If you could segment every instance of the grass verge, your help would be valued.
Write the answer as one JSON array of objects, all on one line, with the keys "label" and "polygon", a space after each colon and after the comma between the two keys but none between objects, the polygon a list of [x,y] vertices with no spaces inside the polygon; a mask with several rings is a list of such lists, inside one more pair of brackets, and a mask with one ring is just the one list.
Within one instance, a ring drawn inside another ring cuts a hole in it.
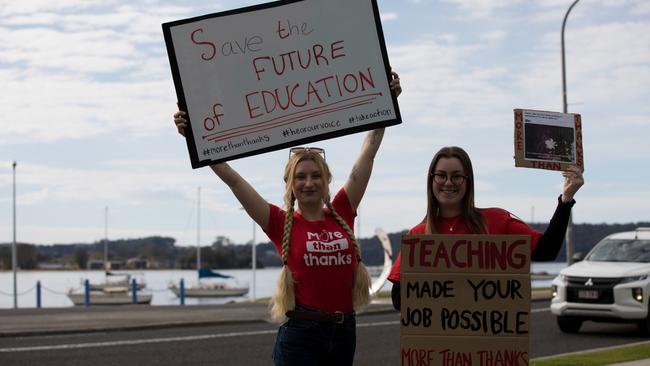
[{"label": "grass verge", "polygon": [[609,365],[617,363],[646,359],[650,359],[650,344],[642,344],[629,347],[623,347],[614,349],[556,357],[530,361],[530,366],[594,366]]}]

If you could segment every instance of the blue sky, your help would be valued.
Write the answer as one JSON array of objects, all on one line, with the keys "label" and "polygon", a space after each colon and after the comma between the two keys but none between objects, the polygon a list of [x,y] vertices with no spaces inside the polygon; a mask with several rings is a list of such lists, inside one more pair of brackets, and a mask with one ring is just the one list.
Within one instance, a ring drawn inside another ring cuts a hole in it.
[{"label": "blue sky", "polygon": [[[76,0],[0,0],[0,127],[0,242],[12,241],[12,161],[17,160],[17,241],[41,244],[93,242],[104,238],[104,211],[108,206],[108,238],[115,239],[159,235],[175,237],[178,245],[195,245],[197,187],[201,187],[201,243],[208,246],[218,234],[240,244],[252,240],[254,226],[227,188],[207,168],[191,170],[186,146],[172,125],[176,99],[161,29],[161,23],[261,3],[256,1]],[[390,63],[400,74],[404,91],[399,100],[404,124],[388,128],[360,211],[359,236],[370,237],[378,226],[389,232],[407,229],[421,220],[425,211],[425,174],[432,155],[443,145],[460,145],[472,156],[477,182],[476,205],[504,207],[528,222],[549,220],[563,183],[559,172],[513,167],[513,108],[562,111],[560,32],[563,17],[572,0],[378,0]],[[650,118],[650,3],[644,0],[583,0],[573,9],[565,31],[569,111],[582,114],[586,184],[576,196],[574,223],[618,223],[650,221]],[[230,164],[252,183],[265,198],[279,205],[282,201],[282,175],[288,152],[284,150],[234,161]],[[322,142],[335,177],[331,189],[338,189],[347,176],[364,134],[358,134]],[[267,240],[257,228],[256,241]]]}]

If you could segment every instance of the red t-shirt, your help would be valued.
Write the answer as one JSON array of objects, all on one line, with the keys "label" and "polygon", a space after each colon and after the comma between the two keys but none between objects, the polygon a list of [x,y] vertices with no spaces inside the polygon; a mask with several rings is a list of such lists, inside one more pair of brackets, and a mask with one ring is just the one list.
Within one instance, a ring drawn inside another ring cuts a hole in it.
[{"label": "red t-shirt", "polygon": [[[345,312],[353,312],[352,299],[352,289],[357,261],[353,241],[324,206],[324,220],[310,221],[303,218],[297,211],[293,215],[294,220],[291,232],[290,253],[288,261],[288,266],[292,273],[295,281],[295,289],[296,303],[328,312],[340,311]],[[282,241],[286,211],[270,203],[270,220],[266,233],[276,247],[281,256]],[[342,188],[333,199],[332,205],[336,211],[353,230],[356,213],[351,206],[346,192]]]},{"label": "red t-shirt", "polygon": [[[531,227],[505,210],[497,208],[488,208],[480,210],[485,220],[489,235],[531,235],[531,253],[535,248],[539,239],[542,234]],[[453,218],[442,218],[441,223],[440,234],[470,234],[470,233],[464,221],[460,221],[458,216]],[[388,279],[392,282],[400,281],[401,259],[401,252],[394,263]],[[426,229],[426,220],[411,229],[407,234],[424,234]]]}]

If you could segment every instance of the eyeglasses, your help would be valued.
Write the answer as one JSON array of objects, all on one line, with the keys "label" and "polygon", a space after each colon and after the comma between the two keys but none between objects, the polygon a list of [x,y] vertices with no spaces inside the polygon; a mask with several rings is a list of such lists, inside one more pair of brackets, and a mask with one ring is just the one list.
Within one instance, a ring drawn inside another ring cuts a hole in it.
[{"label": "eyeglasses", "polygon": [[294,147],[289,149],[289,156],[290,158],[292,154],[300,154],[312,152],[316,153],[321,154],[324,160],[325,160],[325,150],[321,148],[317,147]]},{"label": "eyeglasses", "polygon": [[449,176],[447,174],[439,173],[434,173],[433,175],[433,179],[435,183],[440,185],[444,185],[447,181],[449,179],[453,185],[457,186],[462,185],[464,181],[469,177],[467,176],[458,174]]}]

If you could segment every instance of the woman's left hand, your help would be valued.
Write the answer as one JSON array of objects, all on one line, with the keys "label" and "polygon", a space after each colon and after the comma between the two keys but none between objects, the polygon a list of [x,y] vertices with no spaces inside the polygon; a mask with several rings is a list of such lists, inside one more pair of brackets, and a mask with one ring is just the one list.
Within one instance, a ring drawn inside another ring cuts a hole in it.
[{"label": "woman's left hand", "polygon": [[570,166],[567,170],[562,172],[562,174],[565,179],[563,187],[562,202],[570,202],[575,194],[580,188],[584,184],[584,180],[582,172],[580,168],[576,166]]},{"label": "woman's left hand", "polygon": [[392,89],[396,96],[398,96],[401,94],[402,90],[400,83],[399,75],[395,72],[391,71],[392,80],[390,81],[390,85],[391,91]]}]

